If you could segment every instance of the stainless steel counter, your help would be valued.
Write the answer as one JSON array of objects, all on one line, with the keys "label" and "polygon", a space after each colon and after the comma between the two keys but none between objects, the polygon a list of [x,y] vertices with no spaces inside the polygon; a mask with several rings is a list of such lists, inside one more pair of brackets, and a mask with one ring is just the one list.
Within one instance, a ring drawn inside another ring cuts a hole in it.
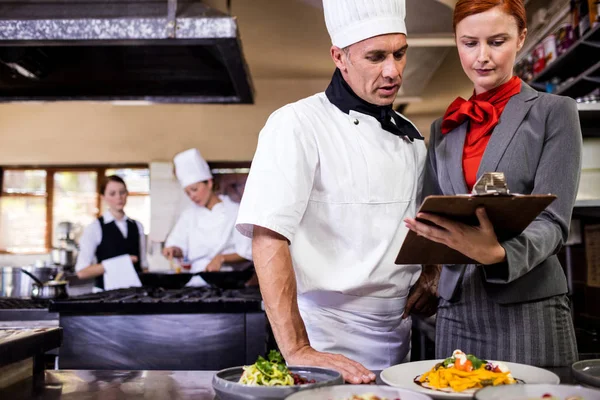
[{"label": "stainless steel counter", "polygon": [[[60,370],[56,371],[46,371],[46,385],[34,392],[30,380],[22,384],[5,391],[0,390],[0,398],[15,400],[50,400],[65,399],[98,400],[161,400],[169,399],[186,400],[218,400],[212,388],[212,377],[216,371],[122,371],[100,370]],[[575,384],[569,368],[548,369],[560,376],[562,384]],[[377,384],[383,384],[379,377],[379,371],[377,371]]]},{"label": "stainless steel counter", "polygon": [[61,370],[46,372],[46,382],[44,387],[33,391],[31,381],[26,381],[10,390],[0,391],[0,398],[18,400],[74,399],[89,400],[163,400],[167,399],[188,400],[214,400],[215,396],[211,383],[214,372],[210,371],[120,371]]}]

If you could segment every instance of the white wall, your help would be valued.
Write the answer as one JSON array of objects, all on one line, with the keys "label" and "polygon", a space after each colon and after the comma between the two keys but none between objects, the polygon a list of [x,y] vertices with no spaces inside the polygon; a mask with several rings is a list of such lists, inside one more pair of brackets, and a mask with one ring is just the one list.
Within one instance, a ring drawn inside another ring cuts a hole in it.
[{"label": "white wall", "polygon": [[180,105],[118,106],[110,103],[70,102],[31,104],[14,103],[0,104],[0,165],[110,164],[123,163],[149,163],[153,161],[169,161],[177,152],[197,146],[208,161],[246,161],[251,160],[255,150],[259,132],[272,112],[286,104],[324,90],[327,86],[328,80],[256,80],[256,101],[254,105],[218,105],[214,104]]},{"label": "white wall", "polygon": [[582,167],[582,170],[577,198],[579,200],[595,200],[600,199],[600,138],[585,138],[583,142]]}]

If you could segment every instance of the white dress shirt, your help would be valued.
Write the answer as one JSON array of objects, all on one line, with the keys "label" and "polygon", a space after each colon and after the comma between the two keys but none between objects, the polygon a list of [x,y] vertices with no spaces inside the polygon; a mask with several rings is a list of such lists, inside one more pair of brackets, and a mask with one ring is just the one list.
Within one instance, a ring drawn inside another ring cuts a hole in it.
[{"label": "white dress shirt", "polygon": [[[79,251],[75,267],[75,271],[79,271],[97,262],[95,253],[102,240],[102,228],[98,219],[97,219],[86,227],[79,242]],[[138,221],[133,220],[136,224],[139,232],[140,254],[140,266],[143,268],[148,268],[148,264],[146,250],[146,240],[142,224]],[[114,216],[108,211],[103,212],[104,225],[115,221],[116,225],[122,233],[125,239],[128,235],[127,216],[120,220],[116,220]]]}]

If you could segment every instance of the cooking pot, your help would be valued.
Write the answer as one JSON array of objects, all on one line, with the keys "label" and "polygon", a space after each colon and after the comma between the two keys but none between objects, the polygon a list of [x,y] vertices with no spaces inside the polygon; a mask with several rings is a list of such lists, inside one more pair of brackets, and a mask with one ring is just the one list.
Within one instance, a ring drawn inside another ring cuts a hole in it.
[{"label": "cooking pot", "polygon": [[53,248],[51,251],[51,258],[53,263],[56,264],[66,266],[74,266],[76,262],[76,258],[77,254],[76,250],[63,248]]},{"label": "cooking pot", "polygon": [[68,296],[66,287],[68,282],[61,279],[62,273],[57,276],[57,279],[43,282],[36,277],[36,276],[24,269],[21,269],[21,272],[29,276],[33,281],[31,284],[31,298],[38,299],[60,299],[67,298]]},{"label": "cooking pot", "polygon": [[45,282],[53,279],[58,274],[58,268],[53,266],[34,266],[18,267],[7,266],[3,267],[0,267],[0,297],[30,297],[33,280],[28,275],[21,273],[23,268],[32,274],[42,282]]}]

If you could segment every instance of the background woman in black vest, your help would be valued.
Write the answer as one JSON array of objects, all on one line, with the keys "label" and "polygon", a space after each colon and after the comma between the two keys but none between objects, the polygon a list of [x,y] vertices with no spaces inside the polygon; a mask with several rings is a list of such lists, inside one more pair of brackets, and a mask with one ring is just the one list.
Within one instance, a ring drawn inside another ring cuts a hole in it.
[{"label": "background woman in black vest", "polygon": [[106,178],[100,189],[100,194],[104,203],[108,206],[108,210],[103,213],[98,219],[85,228],[80,241],[80,249],[75,268],[80,279],[88,279],[95,278],[95,286],[100,289],[104,289],[104,278],[105,268],[102,263],[105,260],[128,254],[137,273],[148,267],[146,255],[146,245],[143,227],[141,223],[127,217],[124,212],[128,194],[125,182],[119,176],[113,175]]}]

